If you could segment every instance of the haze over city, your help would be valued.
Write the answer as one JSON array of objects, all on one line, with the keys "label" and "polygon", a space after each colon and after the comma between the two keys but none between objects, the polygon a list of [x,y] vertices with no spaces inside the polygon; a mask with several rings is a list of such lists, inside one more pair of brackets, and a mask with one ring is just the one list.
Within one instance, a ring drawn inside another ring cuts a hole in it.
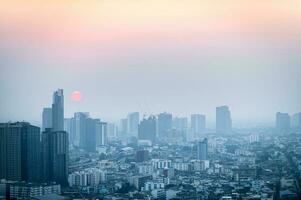
[{"label": "haze over city", "polygon": [[[230,105],[233,114],[234,122],[274,123],[274,114],[278,111],[293,113],[301,109],[301,95],[300,90],[301,80],[300,55],[301,13],[300,2],[296,0],[282,1],[241,1],[233,0],[225,2],[211,1],[141,1],[127,0],[125,1],[62,1],[58,2],[48,1],[38,2],[7,1],[2,3],[0,10],[0,37],[2,38],[0,48],[1,65],[0,86],[1,93],[0,116],[1,121],[27,120],[40,125],[41,108],[48,103],[51,92],[58,88],[64,88],[66,96],[66,116],[70,116],[77,111],[90,111],[93,115],[115,121],[131,111],[139,111],[143,114],[154,114],[167,111],[183,117],[195,112],[205,113],[210,121],[214,122],[214,110],[217,105]],[[80,91],[84,98],[79,102],[73,102],[70,96],[73,91]]]}]

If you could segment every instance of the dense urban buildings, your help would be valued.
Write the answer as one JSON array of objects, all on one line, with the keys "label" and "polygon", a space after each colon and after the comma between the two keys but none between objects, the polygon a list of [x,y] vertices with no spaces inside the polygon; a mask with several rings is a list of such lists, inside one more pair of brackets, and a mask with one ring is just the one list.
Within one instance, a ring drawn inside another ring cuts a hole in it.
[{"label": "dense urban buildings", "polygon": [[[244,199],[284,200],[289,199],[296,200],[301,198],[301,192],[299,186],[300,181],[301,133],[299,117],[301,113],[294,114],[291,121],[288,113],[276,113],[276,127],[235,128],[235,133],[232,129],[232,119],[228,106],[216,107],[216,131],[211,127],[206,127],[206,120],[204,115],[192,114],[190,120],[186,117],[173,117],[171,113],[162,113],[157,116],[151,115],[139,121],[139,113],[132,113],[118,125],[113,122],[106,122],[98,118],[92,118],[88,112],[77,112],[70,118],[64,118],[64,109],[63,90],[59,90],[54,93],[53,108],[44,108],[42,118],[42,125],[45,129],[40,132],[40,128],[26,122],[6,123],[0,124],[0,191],[0,198],[33,199],[157,199],[173,200],[178,199],[225,199],[229,200]],[[133,134],[138,120],[137,135]],[[55,124],[56,129],[61,129],[63,124],[63,130],[55,130],[50,124]]]}]

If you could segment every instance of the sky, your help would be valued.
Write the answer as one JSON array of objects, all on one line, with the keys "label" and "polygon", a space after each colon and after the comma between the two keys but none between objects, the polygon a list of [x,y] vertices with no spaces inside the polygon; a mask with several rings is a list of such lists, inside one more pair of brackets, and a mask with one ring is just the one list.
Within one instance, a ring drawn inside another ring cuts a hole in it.
[{"label": "sky", "polygon": [[[65,89],[65,117],[71,117],[76,111],[87,111],[94,117],[110,120],[117,120],[125,116],[128,112],[137,111],[147,115],[166,111],[178,116],[188,116],[193,113],[205,113],[210,121],[214,121],[216,106],[227,105],[231,108],[234,124],[238,122],[273,122],[275,113],[280,111],[292,114],[301,110],[301,0],[293,0],[140,0],[45,0],[7,1],[1,0],[0,13],[0,121],[27,121],[37,124],[41,123],[41,114],[43,107],[51,106],[53,91],[59,88]],[[71,97],[72,91],[80,91],[82,95],[81,101],[72,101]]]}]

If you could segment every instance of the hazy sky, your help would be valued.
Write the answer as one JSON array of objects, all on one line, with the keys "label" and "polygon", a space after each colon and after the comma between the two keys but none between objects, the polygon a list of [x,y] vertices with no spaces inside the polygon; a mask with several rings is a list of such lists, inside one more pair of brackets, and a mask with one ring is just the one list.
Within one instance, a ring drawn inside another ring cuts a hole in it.
[{"label": "hazy sky", "polygon": [[[301,0],[295,0],[130,0],[19,0],[0,1],[0,121],[17,120],[24,120],[40,124],[42,108],[51,105],[53,91],[63,87],[65,94],[65,114],[68,118],[74,111],[89,111],[92,116],[112,120],[119,119],[131,111],[139,111],[146,114],[167,111],[180,116],[196,113],[204,113],[212,120],[215,115],[215,107],[226,104],[231,107],[233,121],[273,121],[275,112],[279,111],[293,113],[301,110]],[[83,94],[82,102],[72,102],[70,96],[76,89]]]}]

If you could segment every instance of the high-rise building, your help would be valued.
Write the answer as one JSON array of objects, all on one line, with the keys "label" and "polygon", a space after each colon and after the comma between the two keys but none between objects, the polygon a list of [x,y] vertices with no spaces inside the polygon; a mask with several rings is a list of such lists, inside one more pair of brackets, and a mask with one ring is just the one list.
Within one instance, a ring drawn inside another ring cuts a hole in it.
[{"label": "high-rise building", "polygon": [[138,130],[138,139],[143,140],[149,140],[153,142],[155,142],[156,136],[156,120],[155,116],[150,116],[148,119],[144,119],[140,122]]},{"label": "high-rise building", "polygon": [[204,134],[206,127],[206,119],[205,115],[197,114],[192,114],[191,117],[191,130],[194,137],[196,138],[200,137],[203,132]]},{"label": "high-rise building", "polygon": [[101,122],[101,121],[97,123],[96,124],[96,146],[103,146],[107,145],[108,138],[107,129],[107,123],[105,122]]},{"label": "high-rise building", "polygon": [[15,123],[1,123],[0,126],[0,178],[9,180],[18,181],[38,182],[40,178],[40,128],[29,124],[25,122],[17,122]]},{"label": "high-rise building", "polygon": [[276,114],[276,127],[277,131],[282,132],[289,131],[290,129],[290,117],[288,113],[284,113],[278,112]]},{"label": "high-rise building", "polygon": [[136,136],[138,135],[138,131],[139,117],[139,112],[132,112],[134,113],[129,113],[127,117],[127,133],[132,136]]},{"label": "high-rise building", "polygon": [[121,119],[118,127],[118,137],[122,137],[122,136],[126,135],[127,131],[127,119],[125,118],[123,119]]},{"label": "high-rise building", "polygon": [[46,128],[52,128],[52,108],[44,108],[42,114],[42,131],[45,131]]},{"label": "high-rise building", "polygon": [[198,142],[198,146],[197,151],[198,149],[197,156],[198,160],[208,160],[208,142],[206,137],[203,141]]},{"label": "high-rise building", "polygon": [[221,106],[216,108],[216,133],[221,134],[226,134],[231,133],[232,129],[232,124],[231,113],[228,107],[229,106]]},{"label": "high-rise building", "polygon": [[[71,129],[70,133],[73,135],[72,140],[74,140],[73,145],[77,146],[86,151],[91,152],[97,151],[96,150],[96,146],[101,145],[106,145],[107,141],[107,123],[101,122],[101,120],[99,119],[94,119],[89,117],[89,113],[85,112],[78,112],[74,114],[74,118],[71,118]],[[66,123],[66,129],[64,130],[68,130],[67,127],[67,121]]]},{"label": "high-rise building", "polygon": [[54,92],[53,96],[52,111],[52,130],[55,131],[60,131],[64,130],[64,98],[63,91],[62,89],[58,89],[58,90]]},{"label": "high-rise building", "polygon": [[170,114],[165,112],[158,115],[157,124],[157,132],[158,138],[164,138],[168,137],[168,135],[172,128],[172,114]]},{"label": "high-rise building", "polygon": [[42,134],[42,144],[43,166],[43,181],[48,182],[55,182],[60,184],[64,186],[68,184],[68,163],[69,159],[68,146],[68,133],[65,131],[53,131],[50,129],[46,129]]}]

